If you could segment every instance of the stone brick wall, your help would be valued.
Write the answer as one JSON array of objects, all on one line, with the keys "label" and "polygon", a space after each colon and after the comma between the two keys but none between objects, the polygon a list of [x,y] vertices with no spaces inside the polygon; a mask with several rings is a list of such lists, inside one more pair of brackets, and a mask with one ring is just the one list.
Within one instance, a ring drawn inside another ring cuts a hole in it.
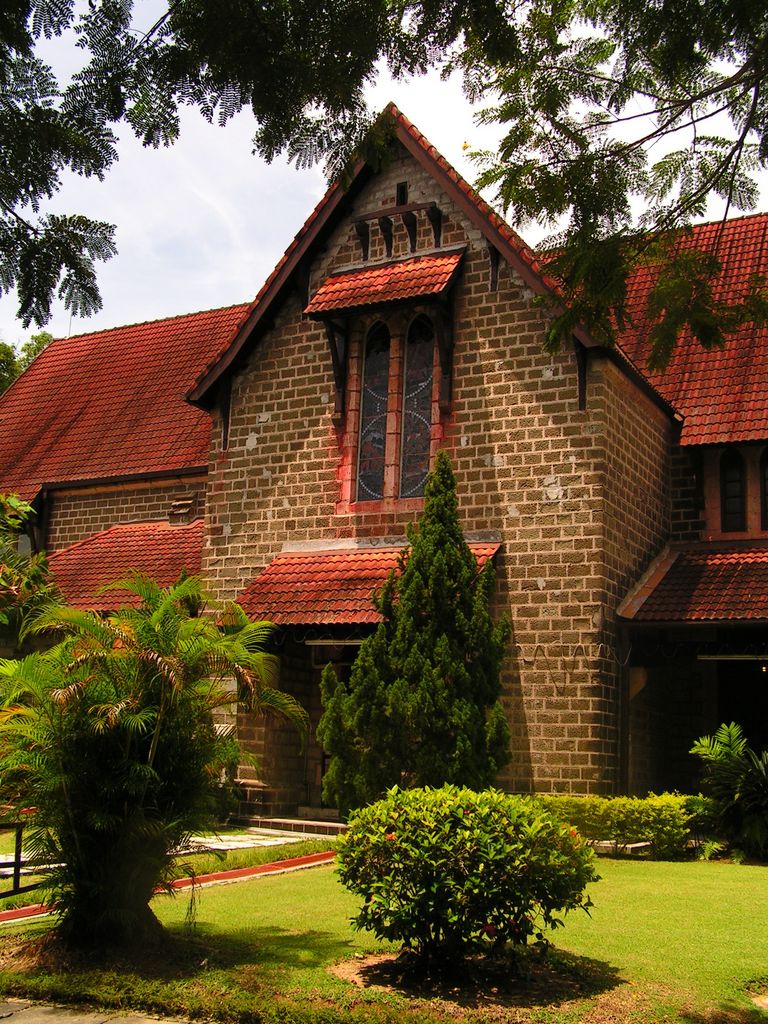
[{"label": "stone brick wall", "polygon": [[172,502],[192,498],[195,503],[191,514],[198,516],[204,512],[205,492],[205,479],[201,476],[117,485],[76,488],[54,492],[50,495],[50,514],[46,547],[50,551],[56,551],[119,523],[165,519],[168,515]]},{"label": "stone brick wall", "polygon": [[[576,359],[571,349],[552,356],[543,351],[547,315],[503,260],[495,291],[490,289],[489,256],[482,236],[411,158],[402,152],[356,199],[349,220],[339,227],[311,268],[310,295],[329,272],[360,260],[351,218],[393,204],[396,183],[408,180],[410,202],[435,201],[444,213],[443,245],[467,244],[463,272],[454,294],[455,341],[452,408],[448,417],[433,409],[432,447],[445,447],[453,458],[465,533],[499,538],[497,611],[511,614],[514,635],[504,672],[504,699],[513,735],[513,760],[498,781],[514,790],[608,792],[617,786],[618,714],[614,644],[606,643],[605,623],[632,571],[648,562],[668,521],[666,472],[660,485],[650,479],[663,458],[666,429],[638,391],[600,361],[590,369],[587,409],[579,410]],[[322,327],[301,317],[307,297],[293,294],[276,313],[273,328],[259,340],[246,367],[233,378],[228,451],[221,452],[221,424],[216,421],[207,497],[209,524],[203,571],[218,596],[232,598],[284,547],[297,542],[404,538],[406,525],[418,516],[421,500],[362,503],[352,501],[359,413],[361,348],[370,317],[353,325],[345,422],[338,430],[332,425],[333,381],[328,345]],[[393,256],[407,254],[406,232],[396,227]],[[433,245],[425,218],[419,227],[419,246]],[[628,487],[612,487],[613,472],[627,473]],[[371,239],[372,260],[382,244],[374,227]]]},{"label": "stone brick wall", "polygon": [[627,672],[625,668],[631,653],[616,621],[616,608],[667,541],[670,527],[670,473],[669,454],[673,427],[669,416],[606,358],[598,358],[590,375],[589,400],[603,419],[604,459],[599,465],[603,502],[601,554],[603,585],[602,605],[595,617],[600,627],[598,667],[600,715],[598,720],[603,768],[617,790],[626,789],[629,752],[626,746],[628,720]]},{"label": "stone brick wall", "polygon": [[671,462],[671,491],[672,497],[671,540],[683,542],[695,542],[702,539],[702,532],[705,528],[704,515],[704,488],[701,476],[703,472],[703,461],[698,450],[676,445],[672,447]]}]

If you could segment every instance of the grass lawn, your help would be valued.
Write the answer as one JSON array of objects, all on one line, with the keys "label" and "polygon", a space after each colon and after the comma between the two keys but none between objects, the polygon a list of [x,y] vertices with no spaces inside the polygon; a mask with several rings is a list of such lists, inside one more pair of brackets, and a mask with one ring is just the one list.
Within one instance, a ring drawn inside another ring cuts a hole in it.
[{"label": "grass lawn", "polygon": [[[87,1001],[251,1024],[268,1021],[304,1024],[337,1021],[404,1023],[462,1018],[538,1024],[749,1024],[768,1020],[749,1000],[748,989],[768,990],[768,868],[714,863],[664,863],[601,860],[602,881],[593,887],[594,914],[573,916],[555,936],[557,949],[550,968],[531,967],[530,979],[499,979],[498,994],[487,985],[481,990],[442,989],[449,1002],[354,985],[328,972],[332,964],[385,948],[348,926],[356,901],[339,886],[331,868],[320,868],[200,891],[194,938],[184,938],[186,899],[158,898],[156,911],[177,939],[172,954],[140,965],[125,963],[101,971],[79,963],[33,970],[10,952],[0,973],[0,990],[19,995]],[[3,943],[10,951],[20,934],[3,929]],[[24,935],[39,935],[48,925],[27,926]]]}]

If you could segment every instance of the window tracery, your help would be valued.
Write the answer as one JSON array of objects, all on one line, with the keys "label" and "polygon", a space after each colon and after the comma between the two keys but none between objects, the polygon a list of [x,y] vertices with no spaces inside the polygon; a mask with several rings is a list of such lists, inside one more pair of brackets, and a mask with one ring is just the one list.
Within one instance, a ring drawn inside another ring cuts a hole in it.
[{"label": "window tracery", "polygon": [[422,498],[429,468],[432,439],[434,404],[436,335],[431,318],[420,312],[409,321],[401,314],[395,315],[386,323],[379,318],[368,330],[362,344],[362,364],[360,378],[360,406],[358,432],[357,476],[354,490],[356,502],[371,502],[384,499]]}]

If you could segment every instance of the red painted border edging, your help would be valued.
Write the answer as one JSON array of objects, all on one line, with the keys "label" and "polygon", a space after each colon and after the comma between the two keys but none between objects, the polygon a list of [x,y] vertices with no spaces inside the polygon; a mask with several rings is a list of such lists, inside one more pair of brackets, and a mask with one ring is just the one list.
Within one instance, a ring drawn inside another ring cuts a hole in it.
[{"label": "red painted border edging", "polygon": [[227,871],[215,872],[197,876],[194,880],[190,878],[178,879],[171,883],[173,889],[181,889],[188,888],[195,884],[204,884],[208,882],[243,879],[260,875],[278,873],[282,871],[324,863],[332,861],[336,855],[335,851],[325,851],[302,856],[271,863]]},{"label": "red painted border edging", "polygon": [[[186,889],[195,884],[203,884],[221,881],[233,881],[263,875],[276,874],[286,871],[331,862],[336,856],[335,851],[325,851],[261,865],[199,875],[195,879],[189,878],[178,879],[171,883],[173,889]],[[0,912],[0,923],[18,921],[51,913],[51,908],[41,904],[35,904],[28,906]]]}]

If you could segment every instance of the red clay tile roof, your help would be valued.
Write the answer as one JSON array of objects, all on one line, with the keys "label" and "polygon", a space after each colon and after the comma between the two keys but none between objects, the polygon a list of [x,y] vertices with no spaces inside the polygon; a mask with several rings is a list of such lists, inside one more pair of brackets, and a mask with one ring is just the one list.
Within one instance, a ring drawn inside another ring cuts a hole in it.
[{"label": "red clay tile roof", "polygon": [[[282,625],[319,625],[376,623],[381,619],[373,606],[371,598],[373,592],[382,588],[390,571],[396,568],[401,548],[385,547],[318,552],[286,553],[279,554],[236,599],[251,619],[267,619]],[[498,543],[471,543],[470,547],[481,565],[499,549]]]},{"label": "red clay tile roof", "polygon": [[739,543],[698,545],[666,550],[622,604],[618,614],[623,618],[642,623],[665,622],[728,622],[768,620],[768,542],[746,541]]},{"label": "red clay tile roof", "polygon": [[125,578],[135,571],[151,576],[164,588],[176,582],[183,570],[192,575],[200,574],[203,536],[203,518],[184,525],[171,524],[167,521],[151,521],[117,525],[49,556],[49,563],[55,579],[68,603],[76,607],[100,611],[110,611],[127,605],[136,606],[139,602],[137,597],[121,590],[111,590],[101,595],[97,592],[106,584]]},{"label": "red clay tile roof", "polygon": [[208,464],[210,439],[210,417],[185,401],[185,393],[201,368],[233,332],[249,307],[241,305],[55,340],[0,399],[0,492],[16,492],[31,500],[42,484],[181,470]]},{"label": "red clay tile roof", "polygon": [[[683,444],[713,444],[768,439],[768,328],[749,325],[742,328],[722,350],[707,352],[686,332],[681,339],[669,367],[663,372],[647,371],[649,325],[645,313],[648,294],[657,274],[653,268],[645,267],[636,271],[629,284],[628,309],[633,322],[620,335],[620,346],[663,395],[685,418],[681,440]],[[759,214],[726,221],[716,250],[724,268],[712,287],[714,297],[720,301],[735,302],[747,292],[752,274],[768,274],[768,214]],[[680,247],[709,250],[715,245],[720,224],[700,224],[681,239]]]},{"label": "red clay tile roof", "polygon": [[420,256],[409,259],[336,274],[328,277],[318,289],[304,312],[309,315],[400,302],[419,297],[442,294],[455,278],[464,252],[453,251],[448,253]]}]

